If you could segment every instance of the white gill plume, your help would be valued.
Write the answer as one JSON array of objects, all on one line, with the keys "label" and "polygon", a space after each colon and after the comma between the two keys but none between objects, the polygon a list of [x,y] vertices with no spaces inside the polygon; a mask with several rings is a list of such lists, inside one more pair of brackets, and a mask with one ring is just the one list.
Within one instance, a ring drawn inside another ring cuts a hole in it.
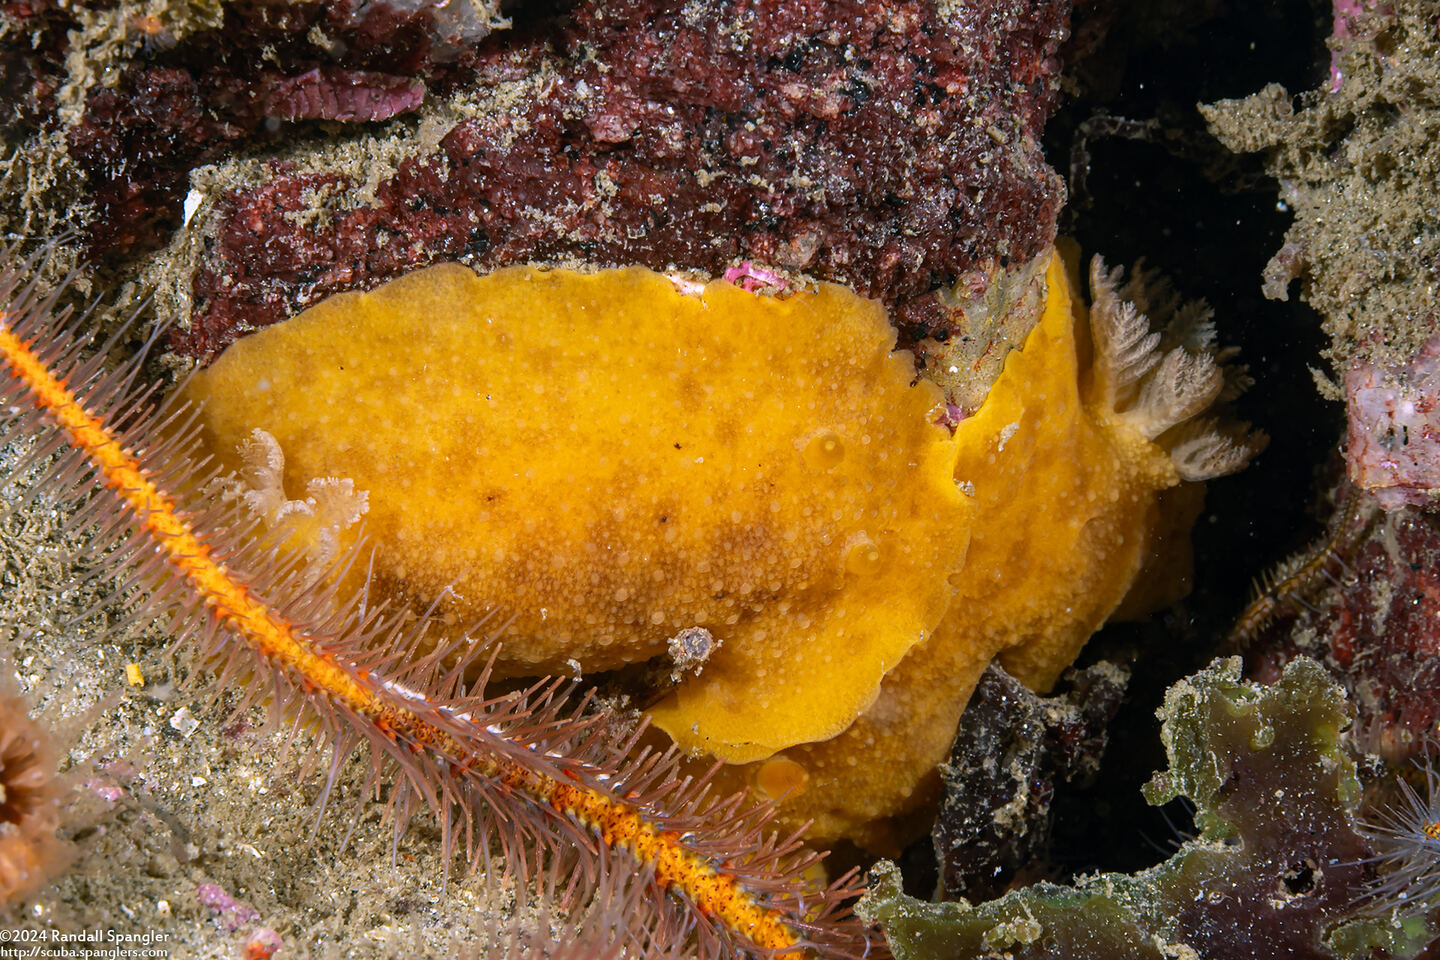
[{"label": "white gill plume", "polygon": [[1228,365],[1238,351],[1217,346],[1212,310],[1202,301],[1182,302],[1166,281],[1139,265],[1125,281],[1122,269],[1108,270],[1099,256],[1091,260],[1091,322],[1102,394],[1119,419],[1166,449],[1182,479],[1196,481],[1227,475],[1244,467],[1266,445],[1268,438],[1248,425],[1202,415],[1238,396],[1251,382],[1243,366]]}]

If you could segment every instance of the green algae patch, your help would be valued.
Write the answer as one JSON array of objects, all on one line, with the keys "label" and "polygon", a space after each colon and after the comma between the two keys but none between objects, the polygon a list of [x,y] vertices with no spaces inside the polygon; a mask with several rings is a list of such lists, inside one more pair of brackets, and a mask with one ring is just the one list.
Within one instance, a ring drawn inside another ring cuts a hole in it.
[{"label": "green algae patch", "polygon": [[1220,661],[1171,687],[1159,715],[1170,767],[1147,784],[1146,798],[1156,804],[1184,795],[1194,802],[1199,835],[1162,864],[1134,875],[1104,874],[1079,879],[1073,886],[1039,883],[975,907],[965,903],[930,904],[903,895],[895,865],[884,863],[871,872],[872,889],[858,908],[865,918],[882,925],[897,960],[938,960],[1001,955],[1018,960],[1032,958],[1290,957],[1409,956],[1435,933],[1429,926],[1366,918],[1356,908],[1365,890],[1365,841],[1355,832],[1354,811],[1360,795],[1353,764],[1337,742],[1349,715],[1344,693],[1317,662],[1301,659],[1291,662],[1277,681],[1267,686],[1242,681],[1238,658]]},{"label": "green algae patch", "polygon": [[903,895],[899,869],[887,860],[871,870],[869,892],[860,905],[867,919],[881,923],[897,960],[924,960],[1001,955],[1019,957],[1129,957],[1159,960],[1164,956],[1136,915],[1119,898],[1099,892],[1087,893],[1045,882],[976,908],[964,902],[929,904]]}]

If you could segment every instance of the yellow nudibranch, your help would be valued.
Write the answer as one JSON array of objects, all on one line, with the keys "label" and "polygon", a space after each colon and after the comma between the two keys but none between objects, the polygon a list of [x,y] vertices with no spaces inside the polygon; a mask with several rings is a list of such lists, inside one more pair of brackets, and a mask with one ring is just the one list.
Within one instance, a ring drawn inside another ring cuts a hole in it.
[{"label": "yellow nudibranch", "polygon": [[[728,762],[722,779],[784,796],[785,815],[823,841],[844,837],[882,849],[903,839],[893,820],[926,801],[979,674],[994,657],[1034,688],[1049,687],[1091,634],[1142,582],[1148,559],[1187,539],[1199,481],[1243,466],[1258,439],[1197,416],[1228,390],[1206,313],[1159,297],[1159,311],[1175,315],[1163,334],[1129,300],[1146,300],[1146,284],[1093,270],[1094,308],[1075,302],[1062,256],[1051,257],[1043,314],[972,417],[947,430],[941,389],[915,374],[880,306],[829,283],[772,299],[717,281],[685,294],[668,278],[637,267],[596,273],[511,267],[482,277],[457,264],[425,268],[369,293],[342,294],[235,344],[190,382],[210,450],[250,480],[248,495],[273,517],[290,512],[284,491],[343,476],[368,495],[371,591],[426,609],[441,595],[443,617],[461,625],[499,609],[511,618],[496,670],[509,676],[601,671],[671,654],[681,682],[651,709],[656,725],[689,751]],[[341,522],[319,524],[312,495],[307,529],[345,538],[365,503],[329,507]]]}]

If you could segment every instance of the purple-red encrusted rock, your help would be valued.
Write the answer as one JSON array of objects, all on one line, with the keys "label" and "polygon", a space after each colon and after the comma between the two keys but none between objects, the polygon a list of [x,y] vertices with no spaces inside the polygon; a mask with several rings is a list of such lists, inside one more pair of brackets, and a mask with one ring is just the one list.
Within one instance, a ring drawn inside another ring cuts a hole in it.
[{"label": "purple-red encrusted rock", "polygon": [[873,3],[665,3],[632,1],[579,4],[551,42],[496,34],[477,55],[482,84],[545,69],[555,80],[513,109],[462,120],[431,154],[409,158],[374,190],[374,202],[329,208],[322,228],[303,215],[320,195],[343,196],[357,185],[345,173],[301,172],[277,163],[267,182],[220,200],[216,238],[194,280],[192,324],[170,344],[181,353],[207,359],[245,329],[273,323],[336,291],[369,286],[433,260],[463,258],[478,267],[563,259],[697,269],[717,276],[740,257],[848,284],[893,306],[905,333],[917,340],[946,318],[933,293],[958,277],[1029,260],[1051,243],[1064,188],[1042,158],[1037,138],[1056,97],[1054,54],[1064,34],[1067,1],[967,4],[944,23],[932,3],[906,0]]},{"label": "purple-red encrusted rock", "polygon": [[64,58],[68,33],[77,27],[71,11],[62,7],[58,0],[20,0],[20,2],[0,2],[0,125],[11,139],[34,131],[56,108],[55,96],[65,79]]},{"label": "purple-red encrusted rock", "polygon": [[[111,261],[161,245],[182,220],[182,206],[191,170],[257,144],[284,142],[285,122],[316,120],[358,122],[379,120],[417,108],[429,90],[447,91],[471,76],[470,51],[490,31],[496,7],[473,3],[389,2],[284,3],[243,0],[221,4],[138,5],[134,4],[73,5],[35,0],[0,4],[0,116],[17,134],[59,128],[69,145],[67,158],[47,157],[47,164],[72,163],[89,183],[87,196],[54,198],[59,205],[88,210],[83,228],[90,255]],[[70,84],[84,101],[78,117],[72,119],[58,96],[62,84]]]},{"label": "purple-red encrusted rock", "polygon": [[70,131],[69,150],[87,172],[96,212],[88,227],[90,249],[97,251],[127,252],[159,245],[165,233],[179,223],[179,208],[192,166],[221,157],[231,142],[245,134],[240,126],[217,119],[207,107],[205,98],[190,72],[179,68],[152,67],[133,72],[118,88],[98,90],[89,100],[86,114],[90,119]]},{"label": "purple-red encrusted rock", "polygon": [[[982,298],[989,280],[1031,260],[1052,242],[1064,187],[1042,156],[1037,140],[1057,98],[1058,54],[1071,0],[987,0],[939,6],[934,0],[670,0],[582,0],[550,19],[530,8],[518,28],[489,34],[489,19],[456,22],[452,11],[475,4],[240,2],[144,9],[123,4],[79,13],[67,6],[33,0],[0,4],[0,106],[24,135],[46,130],[63,135],[67,156],[44,155],[76,185],[49,196],[51,222],[79,226],[90,256],[114,267],[167,242],[184,221],[184,202],[195,168],[244,154],[272,162],[217,182],[201,220],[207,251],[192,272],[190,324],[171,343],[180,353],[209,358],[242,331],[276,321],[333,292],[370,286],[435,260],[462,258],[481,269],[530,260],[569,260],[697,270],[715,276],[741,260],[848,284],[890,305],[908,341],[957,332],[937,292],[958,283],[962,296]],[[428,124],[408,158],[389,140],[370,169],[354,159],[377,144],[375,122],[418,110]],[[341,162],[328,147],[345,141],[356,147]],[[529,83],[518,100],[496,93]],[[74,63],[91,72],[71,83]]]},{"label": "purple-red encrusted rock", "polygon": [[333,68],[316,68],[298,76],[274,79],[265,95],[263,111],[266,117],[284,120],[318,119],[353,122],[382,120],[417,108],[424,99],[425,87],[419,80],[371,71],[356,71]]}]

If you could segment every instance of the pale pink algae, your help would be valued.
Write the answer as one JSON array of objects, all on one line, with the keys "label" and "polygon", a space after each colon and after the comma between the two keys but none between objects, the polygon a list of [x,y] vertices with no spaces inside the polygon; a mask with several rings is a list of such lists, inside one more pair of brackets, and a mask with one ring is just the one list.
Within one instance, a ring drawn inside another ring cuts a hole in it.
[{"label": "pale pink algae", "polygon": [[218,914],[226,929],[232,931],[260,920],[260,913],[249,905],[233,898],[220,885],[213,883],[204,883],[197,886],[196,895],[200,903],[210,908]]},{"label": "pale pink algae", "polygon": [[738,265],[727,268],[723,276],[724,280],[736,285],[749,292],[754,292],[764,287],[773,287],[783,289],[787,286],[786,280],[780,273],[757,264],[748,259]]},{"label": "pale pink algae", "polygon": [[1374,493],[1381,506],[1392,511],[1406,505],[1426,506],[1440,501],[1440,334],[1434,336],[1408,365],[1383,367],[1368,363],[1355,364],[1345,376],[1349,430],[1347,459],[1352,482]]}]

